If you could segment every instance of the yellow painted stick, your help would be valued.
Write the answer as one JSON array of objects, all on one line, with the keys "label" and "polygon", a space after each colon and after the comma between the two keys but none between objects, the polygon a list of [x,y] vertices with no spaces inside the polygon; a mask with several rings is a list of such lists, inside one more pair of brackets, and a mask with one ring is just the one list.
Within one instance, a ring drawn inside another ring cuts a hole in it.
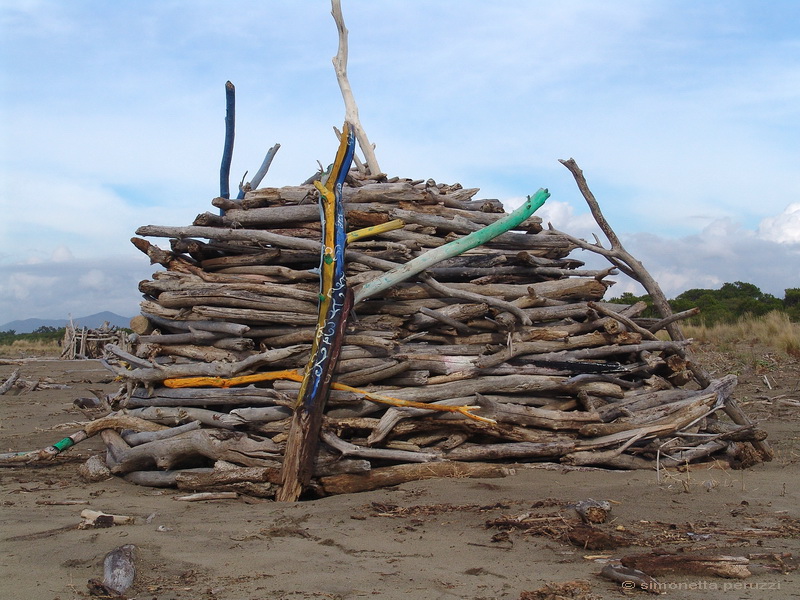
[{"label": "yellow painted stick", "polygon": [[[298,370],[280,370],[230,378],[212,377],[198,377],[176,378],[167,379],[163,381],[165,387],[173,388],[206,387],[229,388],[234,386],[267,381],[282,380],[303,381],[303,374]],[[346,391],[362,395],[368,400],[379,403],[400,407],[415,408],[443,412],[452,412],[461,414],[474,420],[494,424],[495,420],[476,415],[471,412],[481,407],[468,405],[460,406],[449,406],[437,405],[400,399],[371,392],[343,384],[333,382],[330,387],[335,390]]]},{"label": "yellow painted stick", "polygon": [[405,222],[399,218],[391,221],[353,231],[347,234],[347,243],[349,243],[401,228],[405,226]]}]

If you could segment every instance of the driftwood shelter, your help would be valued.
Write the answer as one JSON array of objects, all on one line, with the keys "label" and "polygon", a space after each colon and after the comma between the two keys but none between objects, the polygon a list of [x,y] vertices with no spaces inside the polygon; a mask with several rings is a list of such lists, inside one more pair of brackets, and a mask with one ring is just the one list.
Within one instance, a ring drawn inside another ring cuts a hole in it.
[{"label": "driftwood shelter", "polygon": [[[51,455],[99,431],[107,446],[106,467],[133,483],[198,491],[235,492],[283,500],[372,489],[416,479],[449,476],[503,477],[513,465],[537,462],[629,469],[671,467],[714,457],[741,466],[772,457],[763,434],[746,419],[732,398],[737,379],[731,375],[713,380],[691,359],[690,346],[656,282],[617,239],[574,160],[564,160],[609,244],[589,243],[544,225],[532,212],[549,196],[541,189],[510,215],[498,200],[480,198],[478,188],[388,176],[379,169],[372,146],[361,128],[346,76],[347,31],[333,2],[341,42],[334,64],[345,101],[346,118],[333,166],[303,184],[278,188],[258,186],[278,146],[271,150],[260,173],[232,200],[226,190],[232,143],[233,86],[228,84],[229,122],[220,197],[189,226],[140,226],[132,242],[161,268],[138,286],[144,296],[129,350],[108,344],[106,364],[125,384],[109,403],[114,410],[43,454]],[[602,302],[618,271],[640,281],[654,299],[661,319],[642,319],[643,303],[630,306]],[[588,270],[574,252],[581,249],[607,256],[608,269]]]}]

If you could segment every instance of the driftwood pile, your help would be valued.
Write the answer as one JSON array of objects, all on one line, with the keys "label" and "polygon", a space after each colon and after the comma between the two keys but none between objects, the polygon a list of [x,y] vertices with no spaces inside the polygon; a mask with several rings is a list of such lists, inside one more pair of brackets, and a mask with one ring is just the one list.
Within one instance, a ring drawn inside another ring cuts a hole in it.
[{"label": "driftwood pile", "polygon": [[[769,446],[733,401],[734,376],[714,380],[691,359],[683,334],[660,288],[638,260],[626,251],[606,221],[575,160],[564,160],[610,247],[588,242],[543,226],[533,213],[550,195],[542,189],[507,216],[498,200],[475,199],[478,189],[385,177],[361,124],[347,75],[347,34],[339,0],[331,0],[340,43],[333,64],[345,105],[345,123],[334,163],[301,186],[257,189],[279,145],[274,146],[237,201],[231,200],[229,181],[234,138],[235,87],[226,82],[226,130],[216,211],[200,214],[190,227],[141,226],[132,242],[164,269],[138,285],[144,297],[129,349],[108,343],[106,365],[126,383],[120,393],[95,407],[101,415],[76,433],[43,450],[0,455],[0,465],[48,459],[96,433],[107,444],[106,466],[93,459],[84,466],[87,478],[102,477],[105,467],[135,483],[227,495],[238,493],[294,501],[305,491],[323,495],[367,490],[422,478],[448,476],[503,476],[509,464],[541,462],[626,468],[670,467],[719,455],[738,465],[771,458]],[[601,302],[617,270],[639,282],[651,296],[661,320],[641,319],[645,304],[626,306]],[[611,268],[593,271],[571,255],[578,248],[607,257]],[[168,250],[143,238],[169,238]],[[721,408],[733,423],[715,418]],[[356,139],[364,158],[355,156]]]},{"label": "driftwood pile", "polygon": [[[624,468],[671,467],[717,455],[735,464],[769,458],[762,432],[750,425],[732,400],[735,376],[711,380],[694,375],[686,340],[656,338],[656,331],[675,325],[675,318],[641,319],[644,304],[629,306],[601,302],[615,269],[589,270],[571,254],[580,244],[571,236],[543,227],[538,216],[474,249],[437,264],[368,298],[360,291],[385,272],[505,217],[499,201],[475,199],[478,190],[426,181],[366,176],[352,169],[343,190],[349,232],[375,226],[398,227],[364,239],[349,239],[346,257],[347,284],[356,292],[323,421],[311,489],[320,495],[360,491],[430,476],[503,476],[509,464],[542,461]],[[116,402],[127,423],[148,423],[120,432],[104,428],[110,469],[133,482],[201,491],[236,491],[268,498],[276,495],[293,410],[317,325],[321,227],[317,188],[308,185],[250,190],[240,202],[217,197],[212,203],[223,214],[205,212],[187,227],[141,226],[132,242],[163,268],[138,286],[144,296],[130,352],[109,344],[107,365],[127,383]],[[170,239],[170,249],[152,244],[143,237]],[[724,408],[735,424],[715,418]]]},{"label": "driftwood pile", "polygon": [[65,333],[61,345],[62,349],[60,358],[65,360],[84,359],[95,359],[104,357],[104,349],[107,344],[114,344],[124,350],[129,350],[129,346],[126,332],[106,322],[100,327],[95,329],[77,326],[71,321],[65,328]]}]

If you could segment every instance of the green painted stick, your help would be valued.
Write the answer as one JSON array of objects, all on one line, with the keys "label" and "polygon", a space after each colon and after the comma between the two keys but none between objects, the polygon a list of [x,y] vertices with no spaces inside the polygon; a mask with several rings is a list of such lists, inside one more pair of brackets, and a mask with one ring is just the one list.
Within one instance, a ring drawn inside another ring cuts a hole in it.
[{"label": "green painted stick", "polygon": [[504,218],[464,237],[429,251],[424,254],[413,259],[401,266],[391,270],[374,279],[367,282],[355,293],[354,305],[365,299],[375,295],[405,280],[442,261],[459,255],[469,250],[486,243],[498,236],[518,226],[543,205],[550,195],[547,189],[539,189],[534,196],[529,196],[524,204]]}]

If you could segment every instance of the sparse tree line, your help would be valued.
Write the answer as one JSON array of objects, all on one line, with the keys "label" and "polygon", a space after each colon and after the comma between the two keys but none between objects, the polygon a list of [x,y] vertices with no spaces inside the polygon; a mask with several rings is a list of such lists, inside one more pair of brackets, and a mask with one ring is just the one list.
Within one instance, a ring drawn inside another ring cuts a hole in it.
[{"label": "sparse tree line", "polygon": [[22,333],[18,334],[15,330],[11,329],[4,331],[0,331],[0,345],[10,345],[17,341],[24,341],[44,343],[51,343],[60,341],[64,336],[65,332],[65,328],[58,328],[50,326],[42,326],[29,333]]},{"label": "sparse tree line", "polygon": [[[701,310],[698,316],[687,319],[687,323],[695,325],[703,324],[709,326],[722,323],[733,323],[747,315],[757,317],[776,311],[786,313],[791,321],[800,323],[800,288],[786,288],[784,298],[780,299],[770,294],[762,292],[756,285],[739,281],[723,284],[720,289],[689,289],[668,302],[674,312],[680,312],[696,307]],[[641,300],[648,304],[648,312],[642,316],[658,317],[649,295],[637,296],[627,292],[609,302],[631,304]]]}]

